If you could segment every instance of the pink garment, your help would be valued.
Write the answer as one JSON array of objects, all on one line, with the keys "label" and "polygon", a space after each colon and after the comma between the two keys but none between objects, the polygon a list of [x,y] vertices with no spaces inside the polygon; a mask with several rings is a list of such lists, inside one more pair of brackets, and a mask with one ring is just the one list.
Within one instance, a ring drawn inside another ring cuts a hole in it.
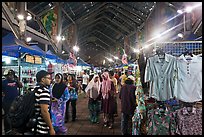
[{"label": "pink garment", "polygon": [[109,73],[107,72],[105,72],[101,75],[105,76],[103,77],[102,86],[102,96],[104,100],[105,98],[108,99],[109,95],[108,97],[108,92],[110,92],[111,88],[111,80],[109,76]]}]

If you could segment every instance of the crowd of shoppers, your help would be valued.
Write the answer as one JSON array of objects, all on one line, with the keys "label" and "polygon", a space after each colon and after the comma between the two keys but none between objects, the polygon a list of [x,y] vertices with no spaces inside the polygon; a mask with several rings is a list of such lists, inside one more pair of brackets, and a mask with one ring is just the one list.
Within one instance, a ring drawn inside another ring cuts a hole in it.
[{"label": "crowd of shoppers", "polygon": [[[131,75],[128,76],[126,72],[121,75],[118,73],[114,73],[114,71],[106,71],[99,74],[94,74],[89,76],[85,71],[82,78],[83,90],[88,100],[89,119],[91,123],[99,123],[100,111],[103,115],[103,126],[110,129],[114,128],[114,117],[118,116],[117,99],[118,95],[121,102],[121,129],[122,135],[130,134],[131,124],[131,119],[134,113],[136,106],[136,98],[135,93],[136,87],[134,84],[134,77]],[[78,83],[74,75],[57,73],[55,76],[53,81],[51,81],[50,73],[44,70],[40,70],[36,75],[37,84],[34,88],[36,89],[35,98],[36,101],[35,106],[35,112],[37,116],[37,123],[36,134],[48,134],[52,135],[64,133],[67,133],[67,129],[65,125],[69,120],[69,114],[70,112],[73,123],[76,119],[76,107],[78,96]],[[2,81],[3,105],[2,104],[5,114],[5,133],[7,134],[10,132],[11,128],[9,123],[9,119],[6,119],[6,115],[8,112],[11,104],[14,99],[19,95],[17,87],[22,87],[22,85],[16,78],[15,73],[12,69],[5,74],[6,79]],[[70,109],[70,103],[71,105],[71,112]]]}]

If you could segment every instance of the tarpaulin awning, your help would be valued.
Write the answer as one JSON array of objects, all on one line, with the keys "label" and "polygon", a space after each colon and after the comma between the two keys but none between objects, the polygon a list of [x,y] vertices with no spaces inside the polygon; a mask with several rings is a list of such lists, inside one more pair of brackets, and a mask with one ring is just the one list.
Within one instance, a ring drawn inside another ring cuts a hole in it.
[{"label": "tarpaulin awning", "polygon": [[45,58],[52,59],[56,59],[57,61],[58,57],[58,56],[53,53],[49,50],[47,51],[45,56],[47,57]]},{"label": "tarpaulin awning", "polygon": [[78,59],[77,60],[77,66],[89,66],[91,65],[85,62],[85,61],[80,58]]},{"label": "tarpaulin awning", "polygon": [[27,53],[31,55],[34,55],[43,56],[43,53],[28,46],[16,45],[12,45],[8,46],[2,46],[2,55],[4,55],[14,57],[18,57],[16,58],[20,57],[20,53]]}]

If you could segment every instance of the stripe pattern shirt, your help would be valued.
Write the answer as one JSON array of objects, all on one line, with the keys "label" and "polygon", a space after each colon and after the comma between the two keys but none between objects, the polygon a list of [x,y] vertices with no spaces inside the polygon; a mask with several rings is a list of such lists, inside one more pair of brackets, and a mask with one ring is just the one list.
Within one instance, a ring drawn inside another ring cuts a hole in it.
[{"label": "stripe pattern shirt", "polygon": [[[37,124],[36,133],[39,134],[48,134],[49,128],[45,121],[44,120],[42,116],[41,111],[40,104],[46,104],[50,105],[50,94],[49,90],[46,86],[40,85],[38,85],[34,88],[36,89],[35,96],[36,100],[35,98],[35,113],[37,117]],[[49,112],[49,108],[48,106],[48,110]]]}]

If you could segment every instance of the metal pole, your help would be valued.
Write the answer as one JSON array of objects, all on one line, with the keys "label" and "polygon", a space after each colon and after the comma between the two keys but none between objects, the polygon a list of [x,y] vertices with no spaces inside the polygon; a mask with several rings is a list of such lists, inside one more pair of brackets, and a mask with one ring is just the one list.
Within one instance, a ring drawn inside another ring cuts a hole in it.
[{"label": "metal pole", "polygon": [[[19,81],[23,81],[21,79],[21,66],[20,68],[21,60],[21,55],[20,51],[18,51],[19,55],[18,59],[18,63],[19,75]],[[21,88],[19,88],[19,95],[22,95],[21,90]]]},{"label": "metal pole", "polygon": [[185,18],[186,13],[184,13],[183,19],[184,23],[183,21],[184,25],[184,36],[185,38],[186,30],[186,26],[185,22],[186,16]]}]

